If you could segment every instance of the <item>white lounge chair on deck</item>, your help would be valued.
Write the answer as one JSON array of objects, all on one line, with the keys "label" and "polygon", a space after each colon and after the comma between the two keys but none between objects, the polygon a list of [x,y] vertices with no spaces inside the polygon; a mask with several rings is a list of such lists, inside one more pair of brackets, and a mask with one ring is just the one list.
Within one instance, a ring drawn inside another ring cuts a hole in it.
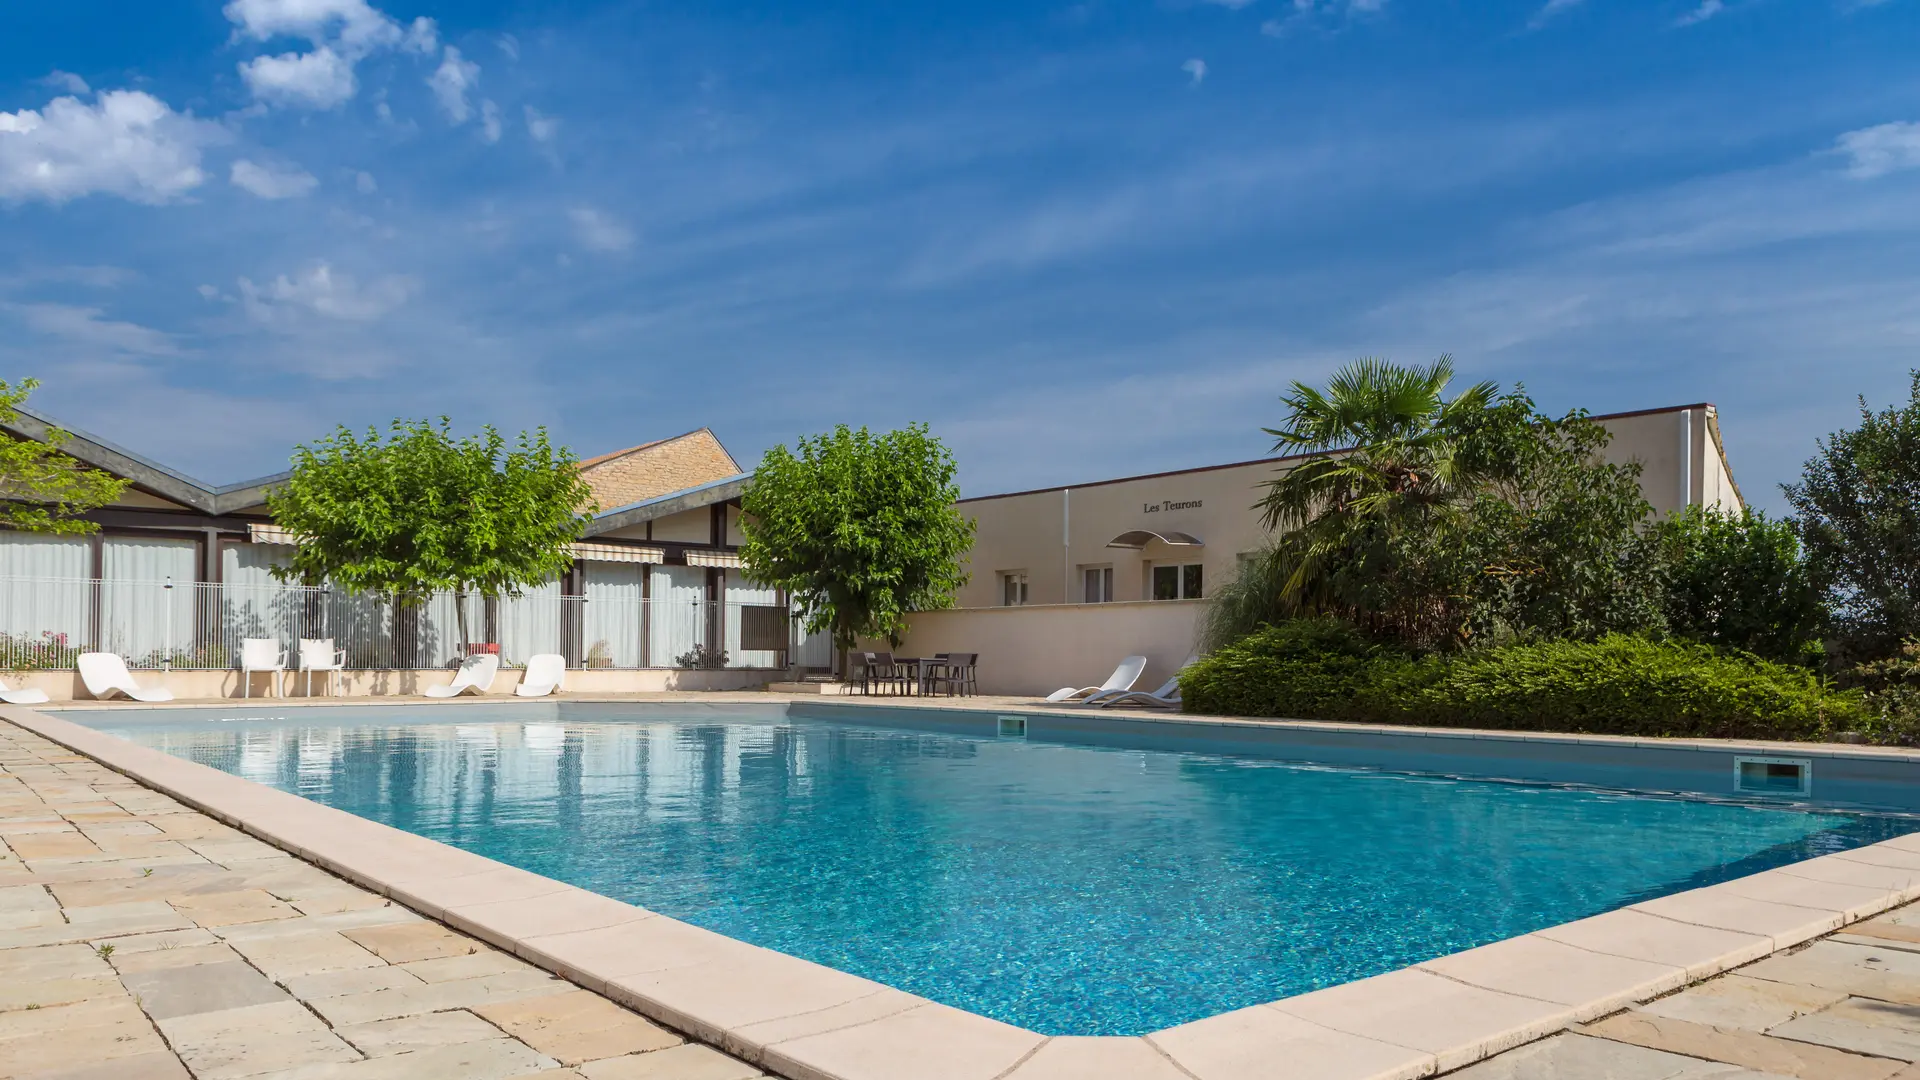
[{"label": "white lounge chair on deck", "polygon": [[1143,671],[1147,663],[1146,657],[1135,655],[1124,657],[1105,682],[1098,686],[1076,688],[1064,687],[1049,695],[1046,700],[1050,702],[1064,702],[1087,698],[1100,694],[1129,691]]},{"label": "white lounge chair on deck", "polygon": [[1125,690],[1106,692],[1087,699],[1079,704],[1102,708],[1117,704],[1178,708],[1182,705],[1179,684],[1180,673],[1197,661],[1198,657],[1189,657],[1179,670],[1156,690],[1149,692]]},{"label": "white lounge chair on deck", "polygon": [[35,688],[9,689],[0,684],[0,702],[19,705],[45,703],[50,700],[45,692]]},{"label": "white lounge chair on deck", "polygon": [[470,691],[476,694],[485,694],[497,675],[500,657],[496,654],[485,653],[469,656],[463,660],[450,685],[429,687],[424,690],[426,696],[437,698],[451,698]]},{"label": "white lounge chair on deck", "polygon": [[270,684],[275,696],[285,696],[281,681],[286,667],[287,653],[274,638],[242,639],[240,665],[243,697],[250,697],[251,676],[256,673],[267,673],[270,677]]},{"label": "white lounge chair on deck", "polygon": [[330,695],[335,692],[334,678],[345,669],[346,651],[334,648],[334,639],[299,639],[298,670],[306,672],[306,696],[312,697],[312,674],[317,671],[327,675],[326,685]]},{"label": "white lounge chair on deck", "polygon": [[120,695],[143,702],[163,702],[173,700],[174,694],[162,687],[143,689],[134,682],[123,659],[114,653],[82,653],[78,658],[77,666],[84,686],[93,697],[104,700]]},{"label": "white lounge chair on deck", "polygon": [[566,668],[565,658],[557,654],[536,654],[528,659],[521,681],[514,689],[515,695],[521,697],[542,697],[561,689]]}]

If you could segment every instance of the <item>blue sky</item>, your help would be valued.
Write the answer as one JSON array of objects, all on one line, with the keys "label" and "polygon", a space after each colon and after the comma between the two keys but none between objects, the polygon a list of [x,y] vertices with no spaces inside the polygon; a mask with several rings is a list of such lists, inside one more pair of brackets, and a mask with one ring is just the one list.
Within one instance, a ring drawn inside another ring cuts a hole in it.
[{"label": "blue sky", "polygon": [[750,466],[764,447],[842,421],[886,427],[924,419],[956,449],[968,495],[1261,456],[1283,387],[1365,354],[1414,361],[1451,351],[1466,377],[1523,380],[1545,407],[1617,411],[1709,400],[1719,405],[1735,473],[1752,502],[1773,508],[1820,435],[1850,421],[1857,393],[1885,405],[1920,363],[1920,0],[1481,0],[1093,0],[1029,4],[442,2],[339,0],[72,0],[4,5],[0,26],[0,374],[42,378],[38,407],[212,482],[281,469],[293,442],[406,414],[554,430],[583,455],[708,425]]}]

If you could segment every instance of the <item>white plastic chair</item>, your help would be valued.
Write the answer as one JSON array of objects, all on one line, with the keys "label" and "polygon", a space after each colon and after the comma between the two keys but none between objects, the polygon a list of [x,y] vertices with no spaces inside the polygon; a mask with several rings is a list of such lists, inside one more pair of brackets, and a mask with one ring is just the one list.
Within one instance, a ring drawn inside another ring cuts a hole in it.
[{"label": "white plastic chair", "polygon": [[497,675],[500,657],[496,654],[487,653],[470,656],[463,660],[450,685],[427,687],[424,692],[426,696],[436,698],[451,698],[469,691],[479,694],[485,694]]},{"label": "white plastic chair", "polygon": [[542,697],[561,689],[566,669],[565,657],[557,654],[536,654],[528,659],[521,681],[514,689],[515,695],[521,697]]},{"label": "white plastic chair", "polygon": [[1134,655],[1123,658],[1105,682],[1098,686],[1076,688],[1064,687],[1049,695],[1046,700],[1050,702],[1066,702],[1112,692],[1123,692],[1129,690],[1141,675],[1147,663],[1147,657]]},{"label": "white plastic chair", "polygon": [[1102,708],[1117,704],[1138,705],[1172,708],[1179,708],[1182,703],[1179,687],[1179,674],[1198,661],[1198,656],[1190,656],[1177,672],[1156,690],[1150,692],[1123,690],[1104,693],[1089,698],[1079,704]]},{"label": "white plastic chair", "polygon": [[9,689],[0,684],[0,702],[19,705],[45,703],[51,700],[44,691],[35,688]]},{"label": "white plastic chair", "polygon": [[306,673],[306,696],[312,697],[312,674],[317,671],[325,673],[327,677],[325,684],[331,697],[336,691],[336,676],[345,669],[346,650],[334,648],[334,638],[321,639],[299,639],[298,670]]},{"label": "white plastic chair", "polygon": [[275,638],[255,638],[242,640],[240,665],[243,697],[250,697],[251,674],[266,673],[270,675],[270,684],[276,696],[284,696],[280,680],[286,669],[287,652]]},{"label": "white plastic chair", "polygon": [[77,660],[77,666],[84,686],[93,697],[104,700],[120,695],[144,702],[163,702],[173,700],[174,695],[162,686],[144,690],[134,682],[123,659],[119,655],[108,653],[82,653]]}]

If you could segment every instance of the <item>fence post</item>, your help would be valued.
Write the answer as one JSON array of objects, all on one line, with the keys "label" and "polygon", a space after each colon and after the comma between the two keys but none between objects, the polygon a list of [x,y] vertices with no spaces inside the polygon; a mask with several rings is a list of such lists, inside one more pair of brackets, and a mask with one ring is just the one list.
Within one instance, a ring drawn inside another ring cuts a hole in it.
[{"label": "fence post", "polygon": [[172,659],[172,630],[173,592],[174,586],[171,576],[167,575],[163,588],[165,593],[165,628],[163,636],[163,656],[162,671],[170,671]]}]

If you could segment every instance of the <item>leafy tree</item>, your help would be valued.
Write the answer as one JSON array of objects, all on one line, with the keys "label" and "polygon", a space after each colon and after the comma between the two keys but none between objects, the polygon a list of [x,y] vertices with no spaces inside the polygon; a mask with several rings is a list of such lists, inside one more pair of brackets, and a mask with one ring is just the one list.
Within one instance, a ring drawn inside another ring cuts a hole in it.
[{"label": "leafy tree", "polygon": [[1876,413],[1860,398],[1860,426],[1836,432],[1820,443],[1818,453],[1805,464],[1801,482],[1782,488],[1797,513],[1800,539],[1832,615],[1839,654],[1846,660],[1874,660],[1896,654],[1904,639],[1920,637],[1920,370],[1913,371],[1908,403]]},{"label": "leafy tree", "polygon": [[[51,427],[41,441],[0,437],[0,528],[36,533],[81,534],[97,531],[98,525],[79,516],[115,501],[130,482],[81,464],[59,450],[72,437],[70,433]],[[12,423],[18,419],[18,408],[40,383],[29,377],[14,385],[0,379],[0,422]]]},{"label": "leafy tree", "polygon": [[1268,484],[1261,505],[1268,527],[1285,531],[1220,594],[1206,634],[1215,645],[1258,625],[1297,615],[1334,614],[1379,637],[1422,648],[1451,647],[1490,637],[1541,635],[1590,636],[1659,622],[1636,528],[1650,510],[1639,490],[1637,466],[1614,466],[1599,460],[1610,434],[1582,413],[1546,418],[1520,388],[1504,394],[1488,382],[1446,398],[1453,367],[1445,357],[1425,367],[1407,368],[1367,359],[1336,372],[1325,394],[1297,383],[1282,400],[1290,412],[1274,449],[1309,454]]},{"label": "leafy tree", "polygon": [[[351,592],[389,594],[408,607],[425,594],[441,590],[497,596],[557,578],[572,565],[572,543],[582,535],[593,510],[591,494],[569,449],[552,447],[545,429],[520,434],[512,445],[490,425],[474,436],[455,439],[444,416],[437,427],[425,421],[394,421],[385,437],[372,428],[362,437],[343,427],[315,444],[296,446],[290,477],[267,495],[274,521],[294,534],[299,542],[291,563],[274,573],[311,584],[331,582]],[[467,640],[464,603],[458,605],[462,640]]]},{"label": "leafy tree", "polygon": [[949,451],[922,424],[879,435],[841,425],[826,435],[800,438],[794,451],[779,445],[766,452],[742,501],[746,542],[740,554],[749,577],[788,592],[811,633],[829,629],[839,650],[851,648],[860,637],[884,637],[897,644],[910,612],[951,607],[953,591],[969,580],[960,562],[973,543],[974,523],[956,511],[955,463]]},{"label": "leafy tree", "polygon": [[1777,661],[1812,663],[1819,661],[1824,608],[1791,521],[1769,519],[1763,512],[1747,510],[1738,515],[1691,506],[1663,521],[1653,533],[1660,557],[1666,624],[1673,634],[1714,645],[1737,648]]}]

